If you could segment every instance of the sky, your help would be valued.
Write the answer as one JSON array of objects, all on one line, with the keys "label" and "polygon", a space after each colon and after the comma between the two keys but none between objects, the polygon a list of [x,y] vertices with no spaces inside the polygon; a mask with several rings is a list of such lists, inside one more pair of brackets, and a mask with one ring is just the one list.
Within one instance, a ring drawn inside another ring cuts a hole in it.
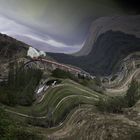
[{"label": "sky", "polygon": [[140,9],[136,0],[81,0],[0,0],[0,33],[4,33],[23,41],[26,43],[30,44],[37,48],[41,50],[55,52],[73,53],[81,49],[86,39],[91,23],[95,20],[100,17],[107,16],[139,14]]}]

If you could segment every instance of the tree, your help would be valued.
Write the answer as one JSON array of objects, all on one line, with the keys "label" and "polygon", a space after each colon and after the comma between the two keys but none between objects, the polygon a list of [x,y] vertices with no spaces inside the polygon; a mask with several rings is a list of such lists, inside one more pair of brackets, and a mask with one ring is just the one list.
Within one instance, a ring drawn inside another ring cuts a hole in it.
[{"label": "tree", "polygon": [[15,78],[14,74],[15,76],[14,69],[14,63],[10,63],[9,61],[9,67],[8,80],[8,85],[9,87],[13,87],[13,86],[15,79],[13,78]]},{"label": "tree", "polygon": [[132,81],[129,88],[125,97],[128,104],[128,107],[132,107],[139,99],[140,97],[139,88],[139,84],[136,80],[132,80]]},{"label": "tree", "polygon": [[96,105],[99,110],[103,112],[116,113],[121,113],[124,111],[122,110],[125,106],[126,108],[126,103],[123,97],[119,96],[117,97],[113,97],[103,98],[105,99],[101,98],[100,98]]}]

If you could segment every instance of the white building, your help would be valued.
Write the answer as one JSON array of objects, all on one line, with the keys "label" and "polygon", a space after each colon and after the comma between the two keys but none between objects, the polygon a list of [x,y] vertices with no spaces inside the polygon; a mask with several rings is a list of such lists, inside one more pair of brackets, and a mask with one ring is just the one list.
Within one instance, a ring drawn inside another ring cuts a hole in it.
[{"label": "white building", "polygon": [[28,56],[32,58],[39,57],[40,55],[40,54],[35,48],[29,47],[29,49],[27,53],[27,57]]},{"label": "white building", "polygon": [[32,58],[38,58],[40,56],[46,56],[46,53],[42,51],[40,51],[40,52],[35,49],[36,48],[30,47],[29,48],[29,49],[27,53],[27,57],[28,56]]},{"label": "white building", "polygon": [[39,54],[40,52],[40,56],[44,56],[45,58],[46,54],[44,51],[40,51]]}]

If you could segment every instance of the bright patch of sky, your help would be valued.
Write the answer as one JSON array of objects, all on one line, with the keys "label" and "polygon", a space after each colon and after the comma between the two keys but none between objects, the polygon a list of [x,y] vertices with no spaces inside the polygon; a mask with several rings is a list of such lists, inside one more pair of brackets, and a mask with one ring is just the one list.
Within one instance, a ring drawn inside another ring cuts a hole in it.
[{"label": "bright patch of sky", "polygon": [[[9,19],[1,15],[0,16],[0,32],[4,34],[8,34],[7,35],[15,37],[15,36],[26,37],[29,39],[30,39],[40,42],[44,43],[47,45],[45,46],[49,45],[53,47],[61,48],[74,48],[74,52],[76,47],[78,51],[83,45],[83,43],[81,44],[69,45],[62,42],[56,40],[52,38],[47,35],[41,36],[37,36],[37,33],[33,33],[36,31],[33,31],[29,28],[25,26],[18,23],[11,19]],[[40,49],[40,47],[39,45],[37,49]],[[46,52],[47,51],[47,47],[46,48]],[[53,48],[52,48],[52,50],[53,52]]]},{"label": "bright patch of sky", "polygon": [[[118,0],[0,0],[0,14],[4,16],[0,16],[0,32],[2,32],[17,38],[24,41],[28,43],[31,42],[31,44],[39,49],[43,48],[45,51],[45,43],[46,45],[46,51],[48,50],[47,45],[49,45],[49,51],[53,52],[55,47],[57,52],[59,47],[59,52],[71,52],[78,51],[83,46],[83,42],[85,41],[88,34],[91,23],[96,19],[103,16],[123,15],[128,13],[116,2]],[[43,44],[43,47],[40,46],[41,44],[39,46],[35,45],[39,43],[36,43],[39,42]],[[52,46],[52,50],[51,49],[50,45]],[[35,40],[36,42],[32,42]]]}]

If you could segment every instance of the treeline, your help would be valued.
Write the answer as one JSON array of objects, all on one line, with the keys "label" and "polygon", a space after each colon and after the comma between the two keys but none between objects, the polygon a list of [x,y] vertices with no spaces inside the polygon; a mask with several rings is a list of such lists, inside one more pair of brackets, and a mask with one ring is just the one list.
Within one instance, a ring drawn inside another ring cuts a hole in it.
[{"label": "treeline", "polygon": [[102,98],[98,101],[96,105],[100,111],[112,113],[121,113],[123,112],[123,108],[128,108],[134,106],[136,103],[140,98],[140,85],[136,80],[132,80],[132,81],[126,94],[123,98],[123,96],[114,97],[110,97],[106,99],[102,99]]},{"label": "treeline", "polygon": [[17,105],[15,104],[24,105],[31,105],[34,100],[34,92],[36,88],[36,87],[39,83],[40,80],[42,76],[42,71],[38,69],[28,68],[29,69],[21,68],[20,68],[19,64],[15,63],[9,63],[9,67],[8,80],[0,83],[0,102],[1,102],[8,105]]},{"label": "treeline", "polygon": [[52,76],[58,78],[66,79],[70,79],[76,82],[78,82],[78,83],[83,85],[86,86],[89,84],[87,83],[91,80],[87,77],[85,77],[79,74],[77,75],[73,74],[68,71],[66,71],[62,70],[58,68],[53,71],[52,72]]},{"label": "treeline", "polygon": [[72,79],[76,79],[75,75],[74,75],[67,71],[62,70],[58,68],[56,69],[53,71],[52,70],[52,75],[53,77],[67,79],[67,78]]}]

